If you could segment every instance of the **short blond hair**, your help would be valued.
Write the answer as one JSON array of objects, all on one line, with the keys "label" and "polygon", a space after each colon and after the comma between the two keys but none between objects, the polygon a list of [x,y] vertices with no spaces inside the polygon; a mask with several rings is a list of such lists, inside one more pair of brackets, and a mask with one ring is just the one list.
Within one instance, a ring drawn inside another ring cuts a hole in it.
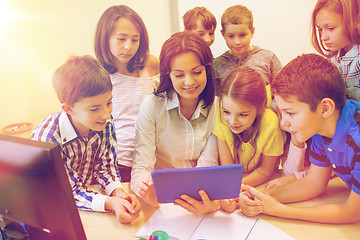
[{"label": "short blond hair", "polygon": [[225,26],[231,24],[247,24],[251,32],[253,29],[253,16],[251,11],[246,7],[239,4],[240,5],[235,5],[230,7],[226,9],[222,15],[221,20],[222,31],[225,31]]}]

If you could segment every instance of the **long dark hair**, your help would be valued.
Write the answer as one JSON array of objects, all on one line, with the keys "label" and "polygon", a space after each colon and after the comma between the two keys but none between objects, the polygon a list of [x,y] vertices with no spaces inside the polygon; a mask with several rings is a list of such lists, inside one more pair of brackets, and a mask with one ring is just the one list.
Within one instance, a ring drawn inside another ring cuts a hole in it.
[{"label": "long dark hair", "polygon": [[144,68],[147,58],[149,54],[149,39],[146,27],[140,16],[136,12],[130,8],[124,5],[119,5],[117,6],[113,6],[109,8],[103,13],[98,22],[96,30],[94,47],[96,56],[101,63],[107,71],[111,74],[117,72],[114,62],[114,57],[110,50],[109,43],[109,39],[116,26],[116,22],[121,18],[125,18],[131,21],[137,28],[140,34],[139,47],[135,55],[129,62],[127,65],[128,72],[133,72],[136,68],[140,69]]}]

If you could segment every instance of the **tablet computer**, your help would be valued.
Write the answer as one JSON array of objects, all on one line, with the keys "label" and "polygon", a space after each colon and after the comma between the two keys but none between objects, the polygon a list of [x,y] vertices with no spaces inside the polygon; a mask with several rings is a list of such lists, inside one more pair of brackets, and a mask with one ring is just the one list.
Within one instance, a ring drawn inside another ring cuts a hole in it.
[{"label": "tablet computer", "polygon": [[153,170],[151,173],[155,190],[157,197],[159,203],[172,203],[183,194],[188,195],[198,200],[202,200],[198,192],[201,189],[206,192],[211,200],[226,199],[230,199],[239,197],[243,173],[243,165],[239,164],[234,164],[232,165],[226,165],[203,167],[179,168]]}]

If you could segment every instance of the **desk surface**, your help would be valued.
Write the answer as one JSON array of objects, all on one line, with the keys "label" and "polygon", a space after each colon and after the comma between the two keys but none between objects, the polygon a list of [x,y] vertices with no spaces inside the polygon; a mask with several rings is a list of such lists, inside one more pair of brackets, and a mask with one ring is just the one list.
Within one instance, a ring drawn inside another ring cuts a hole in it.
[{"label": "desk surface", "polygon": [[[150,217],[154,213],[156,209],[141,201],[142,211],[139,218],[134,221],[130,224],[121,224],[117,222],[113,213],[105,213],[80,211],[80,215],[88,240],[93,240],[104,239],[108,240],[117,239],[139,239],[134,237],[134,235]],[[360,234],[360,223],[354,224],[341,225],[321,224],[302,221],[284,219],[265,215],[260,215],[260,217],[288,234],[298,240],[318,239],[329,240],[334,239],[338,240],[355,239],[359,238]],[[299,206],[314,206],[326,203],[334,203],[343,202],[347,197],[350,191],[348,187],[338,178],[336,178],[331,180],[326,192],[322,195],[306,202],[292,204]],[[129,184],[124,183],[124,188],[129,190]]]}]

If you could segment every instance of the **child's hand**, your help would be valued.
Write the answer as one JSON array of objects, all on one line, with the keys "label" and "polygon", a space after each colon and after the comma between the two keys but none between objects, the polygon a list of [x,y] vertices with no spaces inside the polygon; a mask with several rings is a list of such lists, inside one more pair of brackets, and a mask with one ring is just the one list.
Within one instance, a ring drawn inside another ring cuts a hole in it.
[{"label": "child's hand", "polygon": [[[281,212],[284,212],[284,207],[286,206],[282,204],[274,198],[265,192],[261,192],[255,188],[247,186],[246,191],[240,194],[240,207],[243,214],[247,216],[254,216],[259,214],[260,213],[264,213],[270,215],[278,215],[280,211]],[[252,199],[250,198],[254,199],[256,200],[250,200]]]},{"label": "child's hand", "polygon": [[111,194],[111,196],[116,197],[122,198],[126,200],[130,203],[133,208],[133,214],[137,214],[140,213],[141,209],[141,207],[140,203],[137,198],[136,195],[125,192],[123,189],[119,188],[116,188]]},{"label": "child's hand", "polygon": [[216,211],[219,209],[220,205],[218,200],[211,201],[208,196],[204,190],[200,190],[199,193],[203,201],[199,201],[187,195],[182,194],[181,199],[176,199],[174,204],[182,207],[190,212],[194,213],[198,215],[202,215],[208,213]]},{"label": "child's hand", "polygon": [[236,199],[227,199],[223,200],[220,200],[220,206],[223,211],[231,213],[235,211],[239,206],[238,204],[238,200]]},{"label": "child's hand", "polygon": [[252,187],[244,184],[242,184],[241,192],[239,198],[239,206],[243,214],[247,216],[255,216],[261,213],[262,213],[262,207],[261,202],[257,199],[255,199],[255,197],[252,193],[251,195],[250,189],[252,189]]},{"label": "child's hand", "polygon": [[269,189],[281,186],[282,185],[284,185],[296,180],[296,178],[294,174],[292,174],[292,175],[280,177],[270,181],[265,185],[265,189]]},{"label": "child's hand", "polygon": [[140,210],[140,204],[133,206],[133,204],[126,199],[118,197],[112,197],[110,196],[106,198],[105,203],[105,209],[114,211],[117,219],[120,223],[129,223],[136,219],[138,216],[139,218]]},{"label": "child's hand", "polygon": [[151,178],[149,175],[146,180],[141,181],[138,186],[139,188],[138,192],[140,196],[145,202],[154,207],[157,207],[159,203],[158,202],[152,179]]}]

